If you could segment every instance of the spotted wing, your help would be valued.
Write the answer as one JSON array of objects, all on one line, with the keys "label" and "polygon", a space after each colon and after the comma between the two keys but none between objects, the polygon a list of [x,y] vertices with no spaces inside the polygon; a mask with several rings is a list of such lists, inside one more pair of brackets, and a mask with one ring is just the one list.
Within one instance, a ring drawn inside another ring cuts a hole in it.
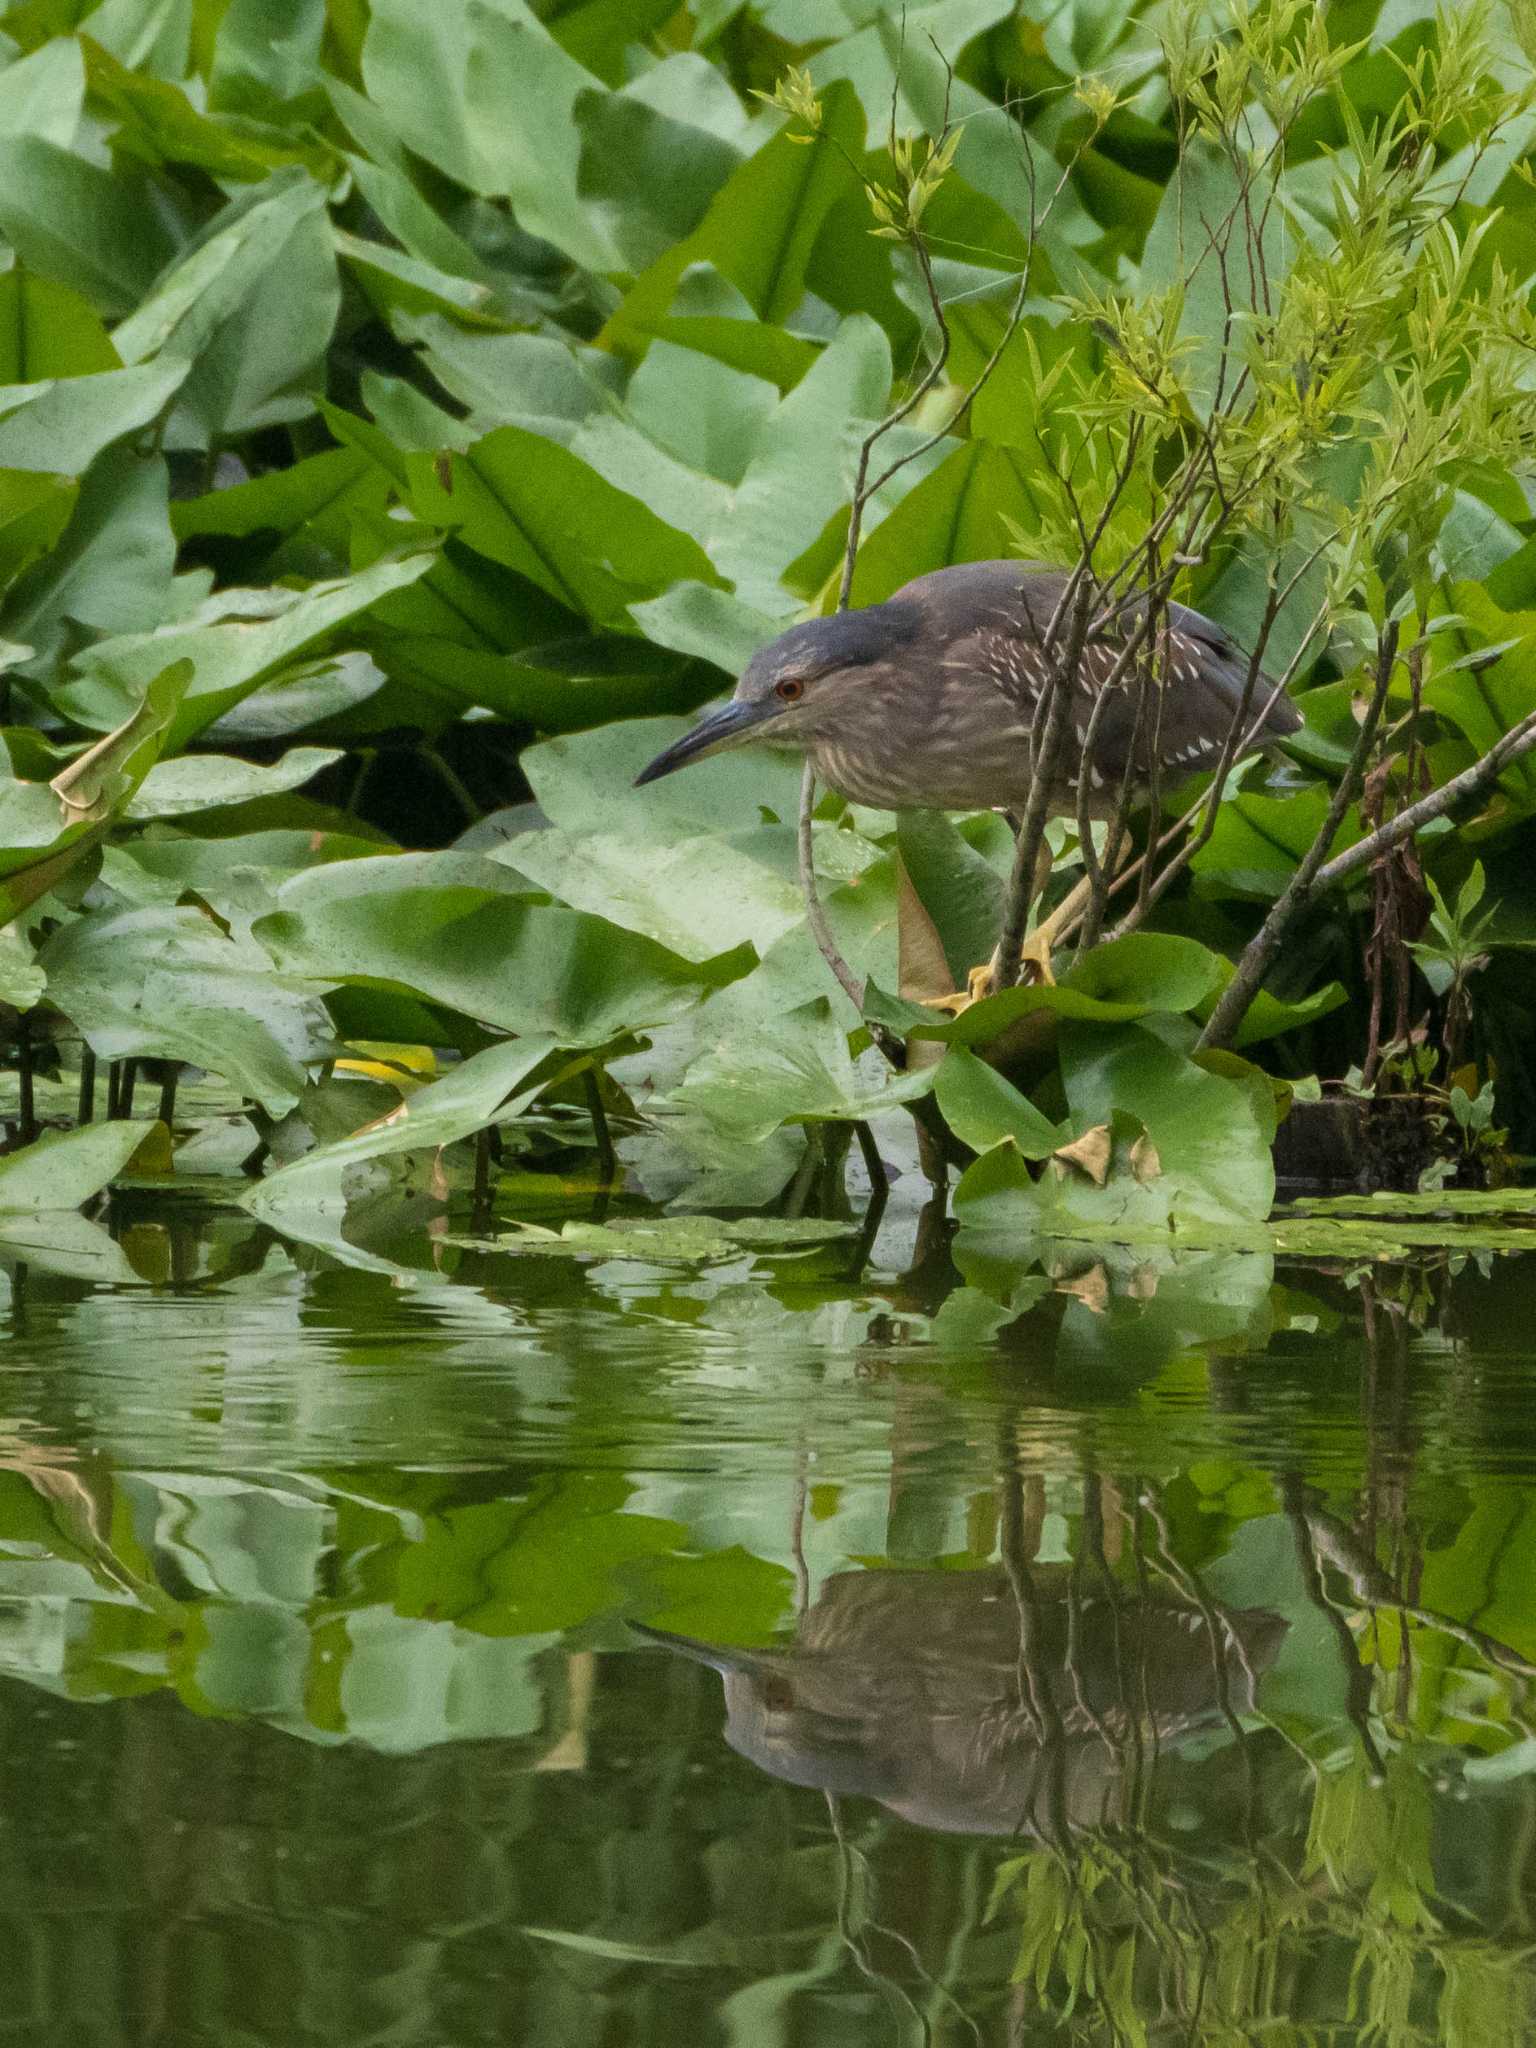
[{"label": "spotted wing", "polygon": [[[1154,750],[1165,773],[1188,773],[1216,762],[1248,692],[1247,721],[1254,745],[1273,744],[1300,728],[1300,714],[1262,670],[1248,693],[1250,658],[1220,625],[1188,607],[1171,602],[1166,609],[1166,685],[1138,726],[1139,689],[1133,673],[1122,674],[1094,729],[1091,770],[1105,785],[1119,782],[1134,747],[1136,774],[1145,778]],[[947,631],[946,670],[1003,690],[1033,721],[1049,673],[1042,648],[1068,582],[1065,572],[1045,565],[997,561],[955,567],[916,578],[896,595],[921,607],[931,623]],[[1066,768],[1073,780],[1097,701],[1115,672],[1140,612],[1134,601],[1123,608],[1124,631],[1108,628],[1089,641],[1082,654],[1072,708],[1072,756]]]}]

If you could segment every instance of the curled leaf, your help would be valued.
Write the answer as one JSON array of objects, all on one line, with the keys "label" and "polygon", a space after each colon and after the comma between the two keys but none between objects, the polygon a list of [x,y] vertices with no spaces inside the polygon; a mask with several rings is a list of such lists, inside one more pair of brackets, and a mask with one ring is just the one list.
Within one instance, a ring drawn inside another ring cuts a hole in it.
[{"label": "curled leaf", "polygon": [[1107,1179],[1112,1153],[1112,1142],[1109,1124],[1103,1123],[1092,1127],[1076,1140],[1055,1150],[1051,1156],[1065,1166],[1075,1166],[1099,1187],[1103,1187]]},{"label": "curled leaf", "polygon": [[1148,1133],[1144,1130],[1131,1147],[1129,1157],[1131,1170],[1138,1183],[1145,1185],[1159,1177],[1162,1171],[1160,1156]]},{"label": "curled leaf", "polygon": [[186,657],[167,666],[151,680],[138,707],[117,727],[72,759],[49,784],[61,803],[63,825],[96,824],[113,814],[141,783],[160,752],[167,730],[193,676],[193,663]]}]

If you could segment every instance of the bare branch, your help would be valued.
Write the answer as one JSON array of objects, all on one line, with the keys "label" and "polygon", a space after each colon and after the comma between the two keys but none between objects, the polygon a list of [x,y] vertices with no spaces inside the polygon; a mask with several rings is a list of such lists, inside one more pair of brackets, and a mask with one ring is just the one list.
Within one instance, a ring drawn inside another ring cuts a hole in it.
[{"label": "bare branch", "polygon": [[1384,627],[1379,644],[1374,688],[1349,761],[1335,789],[1322,825],[1291,879],[1240,958],[1232,978],[1201,1034],[1198,1050],[1223,1047],[1230,1043],[1287,931],[1309,901],[1347,809],[1358,795],[1387,699],[1396,662],[1400,629],[1395,618]]}]

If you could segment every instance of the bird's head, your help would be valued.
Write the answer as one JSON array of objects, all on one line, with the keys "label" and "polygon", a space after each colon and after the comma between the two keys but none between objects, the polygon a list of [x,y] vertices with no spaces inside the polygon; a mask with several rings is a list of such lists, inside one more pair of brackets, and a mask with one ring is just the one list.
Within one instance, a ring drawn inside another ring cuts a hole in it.
[{"label": "bird's head", "polygon": [[656,757],[635,780],[637,786],[659,779],[690,762],[740,745],[755,744],[799,748],[824,733],[835,719],[835,707],[848,692],[912,638],[921,622],[915,605],[891,602],[811,620],[793,626],[754,654],[728,703],[705,715],[696,726]]}]

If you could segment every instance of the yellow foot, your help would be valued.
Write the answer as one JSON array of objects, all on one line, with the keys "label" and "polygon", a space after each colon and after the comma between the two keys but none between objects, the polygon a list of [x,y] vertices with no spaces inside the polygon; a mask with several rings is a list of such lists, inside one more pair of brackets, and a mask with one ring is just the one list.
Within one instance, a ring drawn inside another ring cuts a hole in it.
[{"label": "yellow foot", "polygon": [[[951,1015],[958,1015],[996,991],[995,957],[991,960],[974,967],[968,973],[966,991],[923,999],[925,1006],[939,1009]],[[1021,949],[1021,981],[1027,984],[1032,981],[1049,986],[1055,985],[1051,964],[1051,934],[1038,931],[1027,936]]]},{"label": "yellow foot", "polygon": [[1032,980],[1046,986],[1055,986],[1055,979],[1052,967],[1052,953],[1055,934],[1043,926],[1026,937],[1021,948],[1021,980],[1027,983]]}]

